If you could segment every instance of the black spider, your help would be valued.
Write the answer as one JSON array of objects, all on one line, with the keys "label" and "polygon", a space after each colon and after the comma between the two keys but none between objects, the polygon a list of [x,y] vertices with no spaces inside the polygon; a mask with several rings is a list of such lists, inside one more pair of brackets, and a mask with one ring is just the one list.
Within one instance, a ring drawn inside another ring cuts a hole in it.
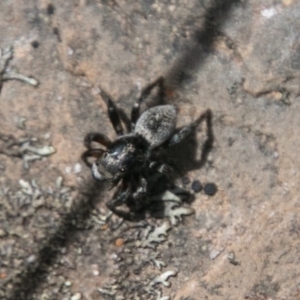
[{"label": "black spider", "polygon": [[[114,187],[122,180],[122,184],[121,189],[114,198],[107,203],[108,208],[118,215],[124,216],[123,212],[117,209],[117,207],[127,202],[129,198],[133,199],[136,205],[141,205],[149,191],[149,176],[155,172],[164,172],[168,167],[164,164],[160,165],[153,161],[153,153],[162,148],[166,148],[179,143],[185,139],[198,125],[204,118],[208,118],[211,114],[210,110],[205,111],[197,120],[177,131],[176,130],[176,108],[172,105],[161,105],[150,108],[140,115],[140,105],[149,95],[154,87],[158,86],[162,96],[165,88],[163,86],[164,80],[161,76],[142,91],[141,95],[133,105],[131,113],[131,132],[126,134],[124,132],[119,114],[115,105],[111,98],[103,91],[100,92],[107,105],[109,118],[118,136],[115,141],[111,141],[109,138],[102,134],[93,132],[86,135],[84,142],[87,149],[83,154],[82,158],[86,164],[92,168],[92,173],[94,178],[101,181],[104,180],[110,181]],[[92,142],[96,142],[106,147],[106,149],[92,148]],[[90,163],[88,159],[91,157],[97,158],[94,163]]]}]

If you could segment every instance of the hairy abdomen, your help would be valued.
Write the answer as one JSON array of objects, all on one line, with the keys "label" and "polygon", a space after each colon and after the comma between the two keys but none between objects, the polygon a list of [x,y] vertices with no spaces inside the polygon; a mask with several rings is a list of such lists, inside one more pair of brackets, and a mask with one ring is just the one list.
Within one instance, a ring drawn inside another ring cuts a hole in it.
[{"label": "hairy abdomen", "polygon": [[135,129],[135,133],[136,133],[144,137],[149,143],[152,148],[160,145],[170,138],[172,135],[176,125],[176,111],[174,105],[164,105],[162,106],[157,106],[149,109],[144,112],[138,120]]}]

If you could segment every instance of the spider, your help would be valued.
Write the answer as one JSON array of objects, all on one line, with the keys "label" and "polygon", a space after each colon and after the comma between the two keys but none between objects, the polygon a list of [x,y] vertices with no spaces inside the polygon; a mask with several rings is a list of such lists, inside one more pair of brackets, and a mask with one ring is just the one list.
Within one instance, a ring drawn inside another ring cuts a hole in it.
[{"label": "spider", "polygon": [[[159,77],[158,79],[143,89],[141,95],[133,105],[131,112],[131,131],[125,134],[117,108],[113,101],[107,93],[101,90],[101,95],[107,106],[109,118],[117,135],[116,141],[112,141],[106,136],[100,133],[91,132],[86,135],[84,140],[84,144],[87,149],[82,155],[83,160],[92,170],[92,174],[95,179],[99,181],[109,181],[112,187],[117,186],[121,181],[122,183],[118,192],[106,205],[111,211],[120,216],[125,216],[117,207],[126,203],[130,197],[137,206],[141,206],[149,190],[149,176],[156,172],[164,173],[169,167],[165,164],[159,164],[153,160],[153,153],[161,148],[165,149],[181,142],[201,123],[204,118],[208,118],[212,114],[210,110],[205,111],[202,115],[188,126],[176,131],[176,121],[177,113],[174,105],[159,105],[148,109],[140,115],[140,105],[150,94],[155,87],[159,87],[160,95],[163,96],[164,92],[164,77]],[[105,147],[105,149],[92,147],[93,141]],[[93,164],[88,161],[90,157],[96,159]]]}]

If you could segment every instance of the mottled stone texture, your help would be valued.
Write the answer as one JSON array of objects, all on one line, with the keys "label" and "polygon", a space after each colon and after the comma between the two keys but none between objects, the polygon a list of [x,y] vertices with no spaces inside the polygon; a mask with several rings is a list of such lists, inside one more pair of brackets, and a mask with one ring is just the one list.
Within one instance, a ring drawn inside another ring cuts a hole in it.
[{"label": "mottled stone texture", "polygon": [[[80,156],[84,149],[82,141],[86,132],[99,131],[113,139],[115,135],[107,117],[105,104],[97,91],[101,88],[110,93],[120,108],[128,113],[141,88],[162,75],[167,78],[166,102],[178,107],[178,127],[194,121],[205,109],[212,109],[213,147],[202,164],[195,163],[201,155],[202,130],[197,133],[198,146],[192,140],[193,152],[185,144],[176,159],[183,175],[204,184],[212,182],[218,186],[218,192],[211,197],[200,191],[191,205],[195,212],[170,232],[166,241],[158,247],[163,261],[168,265],[162,271],[176,270],[178,275],[169,279],[172,286],[163,290],[163,295],[169,295],[176,300],[221,299],[281,299],[295,300],[300,298],[299,260],[300,256],[299,173],[300,125],[300,3],[295,0],[218,1],[190,0],[148,1],[80,0],[68,1],[22,0],[6,1],[0,3],[0,47],[13,46],[14,55],[8,66],[40,81],[37,88],[23,82],[11,80],[3,82],[0,97],[0,132],[18,138],[26,136],[39,138],[40,145],[52,145],[57,153],[38,161],[31,162],[29,170],[24,170],[21,159],[0,154],[0,283],[1,299],[81,299],[113,299],[99,293],[97,289],[112,282],[110,276],[118,265],[114,263],[115,256],[122,250],[112,242],[117,237],[111,227],[73,225],[72,216],[77,214],[86,221],[107,214],[104,202],[113,195],[109,190],[97,197],[103,200],[95,204],[91,213],[87,204],[80,210],[75,204],[78,199],[84,202],[92,190],[83,188],[87,181],[92,181],[89,170],[81,165]],[[43,196],[28,199],[17,191],[20,178],[28,182],[35,179]],[[67,186],[72,186],[73,192],[64,199],[61,185],[53,190],[57,176],[63,176]],[[150,283],[157,274],[148,266],[142,274]],[[46,193],[51,185],[53,193]],[[140,255],[132,252],[135,260]]]}]

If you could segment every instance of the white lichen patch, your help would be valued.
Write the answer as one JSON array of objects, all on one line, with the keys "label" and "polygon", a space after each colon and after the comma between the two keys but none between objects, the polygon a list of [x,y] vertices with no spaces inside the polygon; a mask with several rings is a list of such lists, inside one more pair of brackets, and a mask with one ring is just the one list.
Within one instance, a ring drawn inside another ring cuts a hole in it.
[{"label": "white lichen patch", "polygon": [[32,195],[33,191],[33,190],[30,184],[28,184],[30,183],[25,181],[21,179],[20,178],[19,183],[22,188],[22,192],[27,195]]},{"label": "white lichen patch", "polygon": [[45,196],[52,195],[55,199],[53,203],[54,204],[60,199],[68,208],[72,205],[67,201],[71,199],[70,193],[72,188],[63,186],[62,177],[57,177],[55,188],[48,188],[47,191],[41,189],[38,185],[35,180],[31,180],[31,182],[26,181],[22,179],[19,180],[19,185],[21,186],[21,190],[19,190],[13,198],[16,197],[24,203],[30,203],[33,208],[37,208],[45,204]]},{"label": "white lichen patch", "polygon": [[156,296],[155,300],[169,300],[172,299],[168,296],[163,296],[161,291],[157,289],[155,289],[152,287],[147,287],[149,288],[144,291],[146,291],[148,295],[154,295]]},{"label": "white lichen patch", "polygon": [[24,166],[28,170],[29,166],[28,162],[41,159],[41,158],[49,156],[55,153],[55,147],[46,145],[44,146],[37,146],[33,145],[38,141],[36,138],[21,138],[17,139],[11,135],[0,134],[0,140],[3,144],[0,144],[0,152],[8,156],[19,157],[23,158]]},{"label": "white lichen patch", "polygon": [[168,232],[171,228],[171,225],[169,221],[165,221],[162,225],[157,227],[152,231],[151,232],[151,227],[148,227],[146,231],[145,229],[145,234],[147,234],[142,237],[142,239],[136,242],[136,246],[139,247],[150,248],[155,249],[157,245],[158,244],[164,242],[167,238]]},{"label": "white lichen patch", "polygon": [[100,227],[106,224],[113,214],[110,210],[107,214],[101,214],[98,210],[94,209],[91,213],[91,220],[94,224],[95,227],[100,226]]},{"label": "white lichen patch", "polygon": [[34,209],[43,206],[44,202],[43,191],[42,192],[34,179],[30,182],[28,182],[22,179],[19,180],[19,185],[21,186],[21,190],[16,193],[17,198],[19,199],[18,202],[20,205],[24,204],[28,204],[30,203],[32,208]]},{"label": "white lichen patch", "polygon": [[178,223],[182,221],[182,217],[190,215],[194,213],[194,209],[190,207],[186,207],[180,206],[176,203],[172,202],[166,202],[165,205],[164,210],[165,216],[169,218],[172,225],[174,226],[178,225]]},{"label": "white lichen patch", "polygon": [[173,270],[169,270],[161,274],[160,275],[155,277],[149,284],[150,287],[152,287],[156,285],[157,284],[161,284],[165,286],[166,287],[170,287],[171,283],[169,282],[168,281],[169,278],[177,275],[177,272]]},{"label": "white lichen patch", "polygon": [[47,156],[52,154],[56,152],[55,151],[54,147],[50,146],[35,147],[29,144],[31,143],[27,142],[21,145],[21,151],[27,151],[38,155],[39,156]]},{"label": "white lichen patch", "polygon": [[107,286],[103,288],[99,288],[97,289],[99,293],[103,295],[114,296],[116,293],[119,287],[118,285],[110,285],[112,286]]},{"label": "white lichen patch", "polygon": [[[170,230],[181,222],[184,216],[192,215],[194,211],[191,207],[183,206],[184,201],[190,194],[183,188],[178,187],[167,190],[163,193],[156,195],[152,195],[150,200],[156,208],[160,208],[157,214],[166,218],[163,222],[155,225],[150,225],[147,220],[128,226],[126,222],[122,224],[126,227],[121,230],[121,237],[125,242],[125,246],[121,252],[115,258],[116,270],[113,274],[115,280],[108,286],[98,289],[99,293],[108,297],[113,297],[113,299],[138,299],[161,300],[170,300],[170,296],[163,296],[162,291],[162,287],[170,287],[170,277],[177,276],[177,271],[171,270],[163,272],[149,279],[148,272],[144,273],[145,267],[150,265],[155,269],[161,272],[168,265],[161,257],[161,253],[156,251],[157,247],[168,239],[168,235]],[[109,220],[93,220],[98,216],[92,212],[92,220],[100,225],[104,221]],[[112,223],[112,219],[108,222]]]},{"label": "white lichen patch", "polygon": [[51,155],[55,153],[55,150],[53,146],[47,146],[37,147],[30,145],[30,141],[27,142],[21,145],[20,150],[23,155],[24,166],[27,170],[29,167],[28,162],[41,159],[43,157],[45,157]]},{"label": "white lichen patch", "polygon": [[153,196],[151,199],[151,200],[156,201],[173,201],[177,203],[182,203],[182,202],[181,198],[174,193],[168,190],[158,195]]},{"label": "white lichen patch", "polygon": [[178,187],[172,190],[166,190],[165,192],[155,196],[151,198],[151,200],[156,201],[163,201],[164,203],[164,216],[169,218],[172,225],[173,226],[175,226],[179,224],[182,220],[183,216],[187,216],[192,214],[194,213],[194,209],[190,207],[186,207],[182,206],[183,202],[182,198],[186,197],[187,193],[187,191],[181,188]]},{"label": "white lichen patch", "polygon": [[0,85],[2,81],[9,80],[17,80],[22,81],[34,86],[37,86],[39,83],[35,78],[29,77],[19,73],[18,72],[17,70],[8,67],[9,60],[10,61],[13,57],[13,50],[12,46],[8,46],[8,47],[1,49],[0,50]]},{"label": "white lichen patch", "polygon": [[162,270],[163,267],[166,267],[166,263],[158,259],[159,257],[160,259],[160,253],[153,253],[155,254],[151,256],[149,260],[154,266],[158,268],[158,270]]},{"label": "white lichen patch", "polygon": [[168,296],[162,296],[162,292],[161,294],[160,290],[157,294],[157,296],[156,300],[169,300],[172,299]]}]

